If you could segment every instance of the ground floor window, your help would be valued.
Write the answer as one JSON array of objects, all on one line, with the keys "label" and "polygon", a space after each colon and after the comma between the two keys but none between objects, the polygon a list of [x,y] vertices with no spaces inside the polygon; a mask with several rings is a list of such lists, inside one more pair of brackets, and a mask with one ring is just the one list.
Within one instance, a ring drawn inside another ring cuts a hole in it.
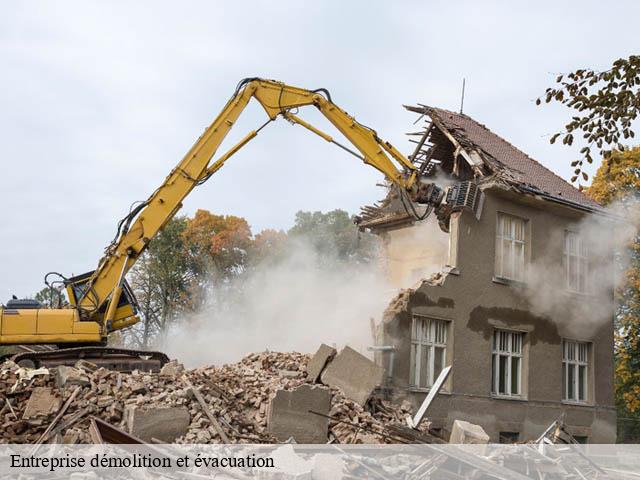
[{"label": "ground floor window", "polygon": [[589,343],[569,340],[563,340],[562,344],[563,352],[562,374],[563,378],[563,400],[578,402],[588,402],[588,396],[589,356]]},{"label": "ground floor window", "polygon": [[424,388],[431,387],[444,367],[446,359],[448,321],[418,316],[414,316],[412,320],[411,349],[411,377],[410,382],[413,387]]},{"label": "ground floor window", "polygon": [[496,329],[493,334],[492,351],[492,393],[496,395],[505,396],[520,396],[522,392],[523,337],[524,333]]}]

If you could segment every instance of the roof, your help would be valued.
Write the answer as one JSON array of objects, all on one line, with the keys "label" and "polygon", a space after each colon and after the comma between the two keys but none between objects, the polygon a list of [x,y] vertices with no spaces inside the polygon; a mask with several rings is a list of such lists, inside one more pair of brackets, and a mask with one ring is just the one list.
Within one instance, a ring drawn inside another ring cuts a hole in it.
[{"label": "roof", "polygon": [[592,200],[579,190],[534,159],[483,125],[467,115],[429,106],[406,107],[410,110],[429,115],[436,125],[447,130],[463,146],[471,145],[479,152],[489,170],[495,170],[496,163],[508,172],[511,183],[533,193],[539,193],[557,200],[566,201],[591,209],[601,207],[598,203]]}]

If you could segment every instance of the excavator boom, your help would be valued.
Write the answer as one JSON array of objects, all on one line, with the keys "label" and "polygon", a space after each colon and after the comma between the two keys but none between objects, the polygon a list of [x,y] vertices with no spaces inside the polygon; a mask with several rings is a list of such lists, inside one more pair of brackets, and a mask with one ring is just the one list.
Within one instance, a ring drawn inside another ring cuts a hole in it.
[{"label": "excavator boom", "polygon": [[[178,164],[146,201],[138,204],[118,225],[117,233],[93,272],[64,280],[71,308],[57,309],[0,308],[0,344],[25,344],[49,343],[70,345],[93,344],[105,344],[108,333],[137,323],[135,298],[125,279],[127,273],[154,237],[179,210],[185,197],[197,186],[203,183],[219,170],[229,158],[255,137],[266,125],[280,116],[339,146],[384,174],[389,181],[408,193],[413,201],[436,206],[442,201],[443,192],[432,183],[423,183],[414,164],[389,143],[380,139],[375,131],[361,124],[334,103],[326,89],[306,90],[275,81],[251,77],[240,82],[235,91],[220,113],[206,129]],[[268,118],[265,124],[245,136],[234,146],[216,160],[212,160],[221,144],[251,100],[255,99],[263,108]],[[297,116],[298,109],[310,105],[319,110],[328,120],[352,145],[353,149],[339,143],[334,138]]]}]

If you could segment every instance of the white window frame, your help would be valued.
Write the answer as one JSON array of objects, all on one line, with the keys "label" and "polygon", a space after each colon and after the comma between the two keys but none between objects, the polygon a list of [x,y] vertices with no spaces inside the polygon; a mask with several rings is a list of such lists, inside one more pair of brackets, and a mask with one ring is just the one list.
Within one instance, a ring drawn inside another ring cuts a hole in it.
[{"label": "white window frame", "polygon": [[[520,281],[525,281],[526,251],[526,234],[527,220],[523,218],[500,212],[497,217],[495,259],[495,273],[496,277],[509,280]],[[521,236],[517,235],[518,226],[521,230]],[[507,219],[511,220],[507,227],[506,223]],[[508,245],[505,249],[505,241]]]},{"label": "white window frame", "polygon": [[[519,398],[523,396],[523,392],[522,388],[523,382],[524,360],[524,345],[525,341],[524,332],[499,329],[495,329],[492,338],[492,395],[502,397],[512,397]],[[500,378],[502,371],[500,367],[500,357],[506,357],[505,388],[505,392],[499,392],[499,386]],[[518,378],[516,392],[512,391],[513,361],[514,357],[518,359]]]},{"label": "white window frame", "polygon": [[[435,358],[436,348],[441,349],[440,354],[441,369],[445,368],[446,363],[448,331],[450,322],[446,320],[417,315],[414,315],[412,319],[411,340],[411,352],[410,385],[414,388],[431,388],[437,376],[435,372]],[[427,366],[426,384],[421,384],[420,380],[422,376],[421,367],[421,360],[426,348],[428,351],[428,361]]]},{"label": "white window frame", "polygon": [[[579,232],[566,230],[564,241],[564,264],[565,282],[567,290],[574,293],[588,293],[588,251],[583,237]],[[572,285],[570,269],[573,262],[575,262],[576,272],[575,276],[577,285]]]},{"label": "white window frame", "polygon": [[[590,361],[591,343],[567,339],[563,339],[562,344],[563,394],[563,401],[575,403],[589,403],[589,389]],[[569,387],[571,382],[569,380],[569,370],[574,369],[573,380],[573,396],[571,397],[569,393]],[[580,367],[584,367],[582,378],[584,384],[582,398],[579,394],[580,376]]]}]

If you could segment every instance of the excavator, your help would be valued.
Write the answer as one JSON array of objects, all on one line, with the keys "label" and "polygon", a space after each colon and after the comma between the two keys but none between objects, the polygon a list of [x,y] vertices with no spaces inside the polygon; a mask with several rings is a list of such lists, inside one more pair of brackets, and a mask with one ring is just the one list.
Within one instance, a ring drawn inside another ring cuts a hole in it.
[{"label": "excavator", "polygon": [[[220,113],[161,184],[146,200],[135,205],[117,225],[117,232],[93,271],[70,277],[54,272],[47,274],[44,282],[51,287],[57,286],[65,289],[69,304],[61,308],[45,308],[35,300],[14,298],[0,308],[0,346],[9,345],[34,346],[12,356],[16,363],[34,368],[70,364],[83,358],[105,367],[122,371],[141,370],[156,371],[169,360],[164,353],[111,348],[107,344],[109,334],[129,327],[140,321],[135,295],[126,280],[126,275],[154,237],[179,210],[185,197],[196,187],[203,184],[222,168],[226,161],[253,139],[270,123],[281,117],[292,124],[301,126],[380,171],[411,203],[424,205],[427,209],[450,210],[468,203],[469,190],[455,186],[444,190],[421,175],[419,168],[387,141],[382,140],[374,130],[360,123],[334,103],[327,89],[307,90],[276,81],[257,78],[248,78],[241,81]],[[251,99],[260,103],[267,115],[265,123],[249,133],[216,160],[212,160],[219,147]],[[353,148],[343,144],[298,116],[299,108],[313,105],[352,144]],[[39,345],[49,349],[37,349]]]}]

